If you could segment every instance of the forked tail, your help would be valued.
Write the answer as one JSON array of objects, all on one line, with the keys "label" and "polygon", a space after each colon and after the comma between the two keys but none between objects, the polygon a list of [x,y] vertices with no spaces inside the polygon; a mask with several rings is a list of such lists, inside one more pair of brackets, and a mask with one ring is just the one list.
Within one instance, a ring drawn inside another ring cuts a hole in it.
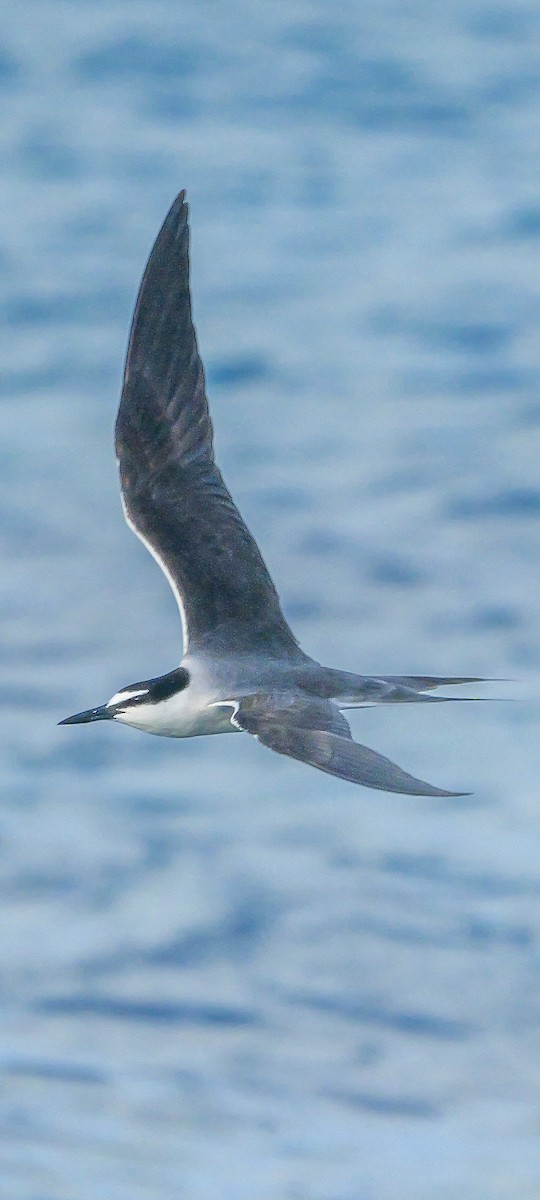
[{"label": "forked tail", "polygon": [[299,686],[310,695],[332,700],[341,708],[393,703],[416,703],[423,702],[434,703],[470,699],[467,697],[432,696],[424,694],[442,686],[465,685],[485,681],[478,677],[393,676],[376,677],[366,676],[344,671],[321,667],[318,671],[301,673],[297,681]]}]

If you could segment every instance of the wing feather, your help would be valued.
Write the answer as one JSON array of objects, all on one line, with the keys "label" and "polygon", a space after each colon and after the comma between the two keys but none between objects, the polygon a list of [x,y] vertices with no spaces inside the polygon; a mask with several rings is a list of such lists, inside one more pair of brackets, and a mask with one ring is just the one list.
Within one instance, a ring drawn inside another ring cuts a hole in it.
[{"label": "wing feather", "polygon": [[303,699],[293,698],[288,703],[286,697],[257,695],[244,698],[238,705],[234,715],[234,722],[242,729],[257,737],[261,743],[276,752],[309,764],[336,777],[374,789],[406,794],[436,797],[449,797],[467,794],[439,789],[410,775],[384,756],[352,740],[348,723],[336,705],[328,701],[307,702]]},{"label": "wing feather", "polygon": [[121,399],[116,424],[116,445],[126,520],[159,562],[176,594],[183,619],[184,637],[197,647],[210,646],[214,649],[254,650],[286,657],[300,654],[297,643],[283,615],[276,590],[258,548],[233,501],[214,460],[212,425],[206,396],[204,372],[193,324],[189,284],[189,243],[188,208],[182,191],[171,207],[150,254],[137,299],[128,346]]}]

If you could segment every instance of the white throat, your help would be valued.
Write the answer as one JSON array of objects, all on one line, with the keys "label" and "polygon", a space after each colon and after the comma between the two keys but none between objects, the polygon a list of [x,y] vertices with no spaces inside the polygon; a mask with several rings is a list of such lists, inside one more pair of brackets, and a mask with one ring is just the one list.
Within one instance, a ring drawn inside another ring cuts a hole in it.
[{"label": "white throat", "polygon": [[236,731],[230,719],[235,707],[234,702],[214,703],[203,703],[195,690],[188,687],[166,699],[153,703],[142,700],[114,713],[113,719],[152,734],[170,737],[184,737]]}]

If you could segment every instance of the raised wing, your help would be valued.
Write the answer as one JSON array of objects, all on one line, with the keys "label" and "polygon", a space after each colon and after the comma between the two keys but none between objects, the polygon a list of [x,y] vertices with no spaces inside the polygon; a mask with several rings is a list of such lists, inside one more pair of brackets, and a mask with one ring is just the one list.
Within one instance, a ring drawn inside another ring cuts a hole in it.
[{"label": "raised wing", "polygon": [[399,793],[437,797],[447,797],[467,794],[438,789],[408,774],[387,758],[368,748],[353,741],[348,723],[335,704],[330,701],[307,701],[302,698],[277,693],[273,695],[261,694],[244,697],[237,706],[232,719],[234,724],[258,738],[261,743],[278,753],[300,760],[334,776],[375,789]]},{"label": "raised wing", "polygon": [[283,615],[276,590],[253,537],[247,529],[214,461],[211,423],[205,391],[204,371],[193,326],[189,286],[189,245],[188,208],[182,191],[174,202],[156,239],[142,280],[132,322],[125,367],[122,395],[116,425],[116,449],[119,462],[123,503],[127,521],[162,567],[175,593],[182,618],[185,653],[189,644],[220,650],[255,650],[285,657],[299,654],[297,643]]}]

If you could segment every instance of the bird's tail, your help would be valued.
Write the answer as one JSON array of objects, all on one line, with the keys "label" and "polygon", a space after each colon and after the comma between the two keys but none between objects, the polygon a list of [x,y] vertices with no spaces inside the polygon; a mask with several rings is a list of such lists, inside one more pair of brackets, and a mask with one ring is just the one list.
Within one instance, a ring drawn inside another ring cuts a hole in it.
[{"label": "bird's tail", "polygon": [[318,683],[310,682],[317,694],[332,700],[341,708],[393,703],[416,703],[423,702],[434,703],[468,699],[470,697],[436,696],[424,694],[442,686],[459,685],[467,685],[485,681],[478,677],[391,676],[373,677],[327,668]]}]

